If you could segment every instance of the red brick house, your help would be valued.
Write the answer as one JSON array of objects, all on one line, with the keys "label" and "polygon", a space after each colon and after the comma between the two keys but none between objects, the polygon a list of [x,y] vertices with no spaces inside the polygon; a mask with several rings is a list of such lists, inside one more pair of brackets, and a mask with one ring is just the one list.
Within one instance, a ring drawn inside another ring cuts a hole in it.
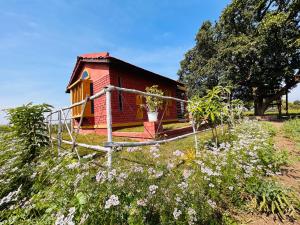
[{"label": "red brick house", "polygon": [[[66,92],[70,94],[71,102],[75,103],[84,99],[88,95],[90,96],[98,92],[108,85],[112,85],[116,86],[144,91],[147,86],[158,85],[163,90],[165,95],[180,98],[185,98],[185,93],[183,84],[179,82],[141,68],[111,56],[106,52],[85,54],[78,56]],[[148,121],[146,111],[139,106],[144,102],[144,97],[130,93],[113,91],[111,100],[112,116],[112,124],[113,128],[142,125],[144,121]],[[86,133],[94,132],[100,134],[106,132],[106,119],[105,96],[101,97],[89,102],[86,107],[81,132]],[[183,118],[185,113],[183,105],[173,101],[169,101],[163,117],[163,122],[173,122]],[[73,123],[74,127],[78,123],[81,112],[81,106],[73,108],[72,113]],[[162,114],[161,111],[159,116],[160,118]]]}]

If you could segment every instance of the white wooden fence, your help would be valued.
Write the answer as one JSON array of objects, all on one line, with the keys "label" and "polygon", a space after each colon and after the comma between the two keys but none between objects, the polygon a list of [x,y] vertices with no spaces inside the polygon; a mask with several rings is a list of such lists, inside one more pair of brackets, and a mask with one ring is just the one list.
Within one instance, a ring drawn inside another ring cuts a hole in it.
[{"label": "white wooden fence", "polygon": [[[72,146],[72,150],[74,150],[79,160],[80,160],[80,156],[78,152],[77,146],[84,147],[96,151],[106,152],[107,156],[107,165],[110,169],[112,165],[112,153],[116,148],[121,147],[130,147],[152,145],[158,144],[165,143],[177,140],[193,135],[195,136],[194,140],[195,142],[196,154],[198,154],[198,146],[196,134],[204,131],[197,131],[196,129],[194,120],[192,119],[193,132],[186,134],[177,136],[172,138],[160,140],[156,140],[141,142],[114,142],[112,135],[112,123],[111,100],[111,95],[112,91],[119,91],[141,95],[146,96],[150,96],[160,98],[167,100],[172,100],[177,102],[181,102],[188,103],[188,101],[182,99],[176,98],[169,96],[163,96],[145,92],[137,90],[118,87],[109,85],[97,93],[85,99],[70,106],[66,107],[53,111],[47,116],[47,120],[49,133],[49,137],[53,146],[52,140],[56,140],[58,147],[58,153],[60,153],[62,143],[67,144]],[[91,145],[83,143],[78,143],[76,139],[83,121],[84,113],[85,108],[88,101],[101,97],[101,96],[106,95],[106,109],[107,141],[104,146],[98,145]],[[72,110],[74,107],[82,105],[82,109],[80,119],[76,129],[73,128],[73,126],[69,127],[67,121],[65,113],[66,110]],[[53,115],[57,114],[57,137],[52,137]],[[62,131],[63,123],[70,137],[71,141],[63,140],[62,135]]]}]

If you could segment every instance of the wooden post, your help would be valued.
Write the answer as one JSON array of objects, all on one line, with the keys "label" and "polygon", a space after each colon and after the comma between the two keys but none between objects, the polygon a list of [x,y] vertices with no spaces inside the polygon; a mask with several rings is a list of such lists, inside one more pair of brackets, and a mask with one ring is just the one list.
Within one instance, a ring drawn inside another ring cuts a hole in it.
[{"label": "wooden post", "polygon": [[281,100],[282,96],[280,96],[280,97],[277,101],[277,106],[279,115],[278,113],[278,117],[281,118],[282,114],[282,98]]},{"label": "wooden post", "polygon": [[[72,134],[74,131],[74,123],[73,114],[71,113],[70,126],[70,130]],[[71,110],[72,112],[72,109]]]},{"label": "wooden post", "polygon": [[76,147],[76,140],[77,136],[76,135],[78,135],[80,130],[80,128],[82,124],[84,116],[85,109],[88,101],[89,101],[89,97],[86,97],[83,106],[82,104],[82,109],[79,123],[77,125],[77,129],[76,134],[73,138],[72,141],[73,141],[72,152],[74,149],[76,153],[79,161],[80,161],[80,156]]},{"label": "wooden post", "polygon": [[288,90],[286,90],[286,115],[288,115]]},{"label": "wooden post", "polygon": [[60,154],[61,145],[62,141],[61,143],[62,137],[61,128],[62,124],[61,119],[61,111],[58,111],[58,154]]},{"label": "wooden post", "polygon": [[51,144],[52,150],[53,148],[52,133],[52,113],[48,116],[49,120],[48,127],[49,135],[49,139]]},{"label": "wooden post", "polygon": [[80,160],[80,156],[77,149],[75,145],[75,141],[74,137],[73,137],[71,132],[68,126],[67,122],[66,117],[62,109],[61,110],[61,114],[63,115],[64,123],[66,127],[68,132],[73,144],[72,149],[73,150],[74,148],[77,155],[79,162]]},{"label": "wooden post", "polygon": [[195,147],[196,153],[196,157],[199,157],[200,155],[200,153],[198,147],[197,133],[196,130],[196,123],[194,119],[193,118],[192,116],[192,126],[194,135]]},{"label": "wooden post", "polygon": [[[112,120],[111,103],[111,91],[109,88],[106,92],[106,111],[107,129],[107,142],[110,143],[112,142]],[[112,147],[109,147],[107,155],[107,165],[110,170],[112,166]]]}]

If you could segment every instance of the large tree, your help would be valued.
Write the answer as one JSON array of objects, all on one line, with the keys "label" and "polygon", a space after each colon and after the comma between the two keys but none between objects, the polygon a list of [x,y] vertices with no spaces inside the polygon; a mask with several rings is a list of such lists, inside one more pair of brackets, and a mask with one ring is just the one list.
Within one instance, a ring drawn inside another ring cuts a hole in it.
[{"label": "large tree", "polygon": [[181,68],[178,73],[181,79],[187,86],[190,95],[195,94],[204,95],[207,89],[217,85],[232,85],[234,88],[233,97],[239,98],[248,102],[254,102],[255,110],[255,115],[262,115],[272,102],[278,99],[289,90],[296,86],[295,74],[300,70],[300,0],[234,0],[225,9],[217,22],[213,24],[208,21],[204,22],[197,33],[195,46],[187,52],[184,59],[181,63]]}]

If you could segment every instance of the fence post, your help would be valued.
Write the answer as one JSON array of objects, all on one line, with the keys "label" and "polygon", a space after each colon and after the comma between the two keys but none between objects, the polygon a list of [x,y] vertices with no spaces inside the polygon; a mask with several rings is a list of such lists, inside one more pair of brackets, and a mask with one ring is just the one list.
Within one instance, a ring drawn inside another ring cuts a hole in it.
[{"label": "fence post", "polygon": [[192,120],[192,125],[194,136],[195,145],[196,153],[196,157],[199,157],[200,155],[200,153],[198,147],[198,143],[196,129],[196,123],[193,117]]},{"label": "fence post", "polygon": [[[106,91],[106,111],[107,129],[107,141],[108,143],[112,142],[112,120],[111,103],[111,91],[112,90],[108,89]],[[112,166],[112,147],[109,147],[107,155],[107,165],[110,170]]]},{"label": "fence post", "polygon": [[51,144],[52,150],[53,148],[52,133],[52,111],[51,113],[48,117],[49,122],[48,125],[49,139],[49,140]]},{"label": "fence post", "polygon": [[61,111],[58,111],[58,154],[60,154],[61,145],[62,141],[61,142],[62,138],[62,126],[61,115]]}]

